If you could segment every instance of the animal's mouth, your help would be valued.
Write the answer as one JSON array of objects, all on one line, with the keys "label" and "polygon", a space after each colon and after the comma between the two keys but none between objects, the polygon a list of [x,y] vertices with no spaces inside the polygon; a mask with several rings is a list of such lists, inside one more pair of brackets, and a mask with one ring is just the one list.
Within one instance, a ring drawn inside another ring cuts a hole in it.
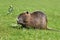
[{"label": "animal's mouth", "polygon": [[17,24],[23,24],[21,23],[17,21]]},{"label": "animal's mouth", "polygon": [[17,24],[25,25],[26,24],[22,22],[22,23],[17,21]]}]

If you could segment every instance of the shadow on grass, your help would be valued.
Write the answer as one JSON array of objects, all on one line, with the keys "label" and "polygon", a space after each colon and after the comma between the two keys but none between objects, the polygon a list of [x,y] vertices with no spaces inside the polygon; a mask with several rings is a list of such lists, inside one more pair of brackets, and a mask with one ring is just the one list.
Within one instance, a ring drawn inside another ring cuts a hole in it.
[{"label": "shadow on grass", "polygon": [[28,29],[39,30],[44,30],[49,31],[60,32],[60,30],[54,29],[42,29],[30,28],[23,27],[22,25],[18,25],[12,26],[13,25],[9,26],[16,29],[26,29],[30,30]]}]

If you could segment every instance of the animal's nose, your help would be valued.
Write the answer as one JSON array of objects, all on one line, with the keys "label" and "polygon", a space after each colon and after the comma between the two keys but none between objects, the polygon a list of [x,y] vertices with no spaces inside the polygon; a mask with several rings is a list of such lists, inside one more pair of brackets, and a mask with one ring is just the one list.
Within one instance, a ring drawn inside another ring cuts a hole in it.
[{"label": "animal's nose", "polygon": [[20,20],[16,19],[18,25],[20,23],[18,21]]},{"label": "animal's nose", "polygon": [[17,23],[18,24],[20,24],[18,20]]},{"label": "animal's nose", "polygon": [[16,20],[19,21],[19,19]]}]

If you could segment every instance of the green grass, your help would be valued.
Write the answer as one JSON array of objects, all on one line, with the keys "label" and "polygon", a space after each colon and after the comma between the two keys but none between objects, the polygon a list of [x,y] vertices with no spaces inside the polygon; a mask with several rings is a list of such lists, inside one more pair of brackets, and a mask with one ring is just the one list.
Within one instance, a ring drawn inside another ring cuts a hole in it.
[{"label": "green grass", "polygon": [[[12,24],[13,25],[16,24],[16,20],[18,15],[22,12],[27,11],[32,12],[36,10],[40,10],[44,12],[47,16],[48,20],[48,27],[54,29],[60,30],[60,0],[0,0],[0,40],[60,40],[60,32],[48,30],[44,30],[34,29],[23,29],[13,28]],[[8,9],[11,4],[13,5],[14,10],[12,14],[7,15],[7,13]]]}]

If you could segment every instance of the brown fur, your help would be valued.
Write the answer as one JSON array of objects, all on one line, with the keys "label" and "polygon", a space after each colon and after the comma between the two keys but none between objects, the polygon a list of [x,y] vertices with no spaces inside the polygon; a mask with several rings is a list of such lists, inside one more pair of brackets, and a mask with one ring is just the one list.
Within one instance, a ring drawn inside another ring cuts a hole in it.
[{"label": "brown fur", "polygon": [[23,27],[27,27],[28,28],[32,27],[38,29],[36,28],[41,29],[47,29],[47,18],[45,14],[43,12],[39,11],[36,11],[31,13],[27,12],[21,13],[18,17],[17,23],[22,25]]}]

